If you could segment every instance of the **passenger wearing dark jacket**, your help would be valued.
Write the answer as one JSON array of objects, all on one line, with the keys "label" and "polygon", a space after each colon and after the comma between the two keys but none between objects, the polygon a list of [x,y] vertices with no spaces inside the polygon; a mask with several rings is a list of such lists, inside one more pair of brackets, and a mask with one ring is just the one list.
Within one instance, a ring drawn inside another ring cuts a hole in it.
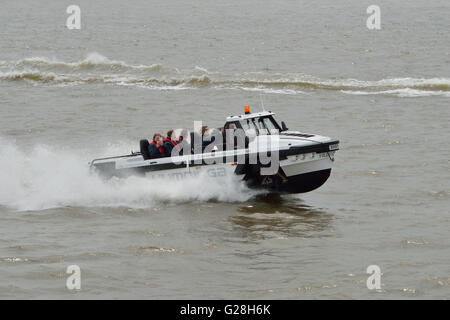
[{"label": "passenger wearing dark jacket", "polygon": [[153,141],[150,143],[148,148],[149,150],[150,159],[160,158],[164,157],[163,139],[161,135],[162,134],[156,133],[153,137]]},{"label": "passenger wearing dark jacket", "polygon": [[[167,133],[167,138],[166,138],[163,140],[164,142],[163,146],[164,150],[164,156],[167,157],[171,157],[173,149],[174,149],[175,147],[178,152],[180,148],[179,147],[177,144],[176,138],[174,132],[174,130],[169,130]],[[175,156],[177,155],[179,154],[175,154]]]},{"label": "passenger wearing dark jacket", "polygon": [[202,151],[205,152],[205,147],[206,148],[209,147],[207,151],[206,152],[210,152],[213,146],[212,143],[214,142],[215,138],[215,137],[210,134],[208,126],[202,126],[201,131],[202,147]]}]

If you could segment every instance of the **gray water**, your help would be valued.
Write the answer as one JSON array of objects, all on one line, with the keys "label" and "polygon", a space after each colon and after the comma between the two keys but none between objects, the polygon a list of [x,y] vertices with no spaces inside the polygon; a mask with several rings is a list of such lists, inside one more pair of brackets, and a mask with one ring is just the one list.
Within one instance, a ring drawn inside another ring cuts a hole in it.
[{"label": "gray water", "polygon": [[[2,1],[0,8],[0,251],[0,299],[112,299],[116,298],[173,299],[189,298],[248,299],[448,299],[450,295],[450,251],[449,234],[450,176],[449,164],[450,40],[450,5],[447,0],[423,1],[243,1],[74,1],[81,9],[81,30],[68,30],[65,25],[69,3],[58,1]],[[278,197],[261,195],[230,179],[226,185],[203,179],[181,183],[134,178],[105,181],[89,174],[87,162],[96,157],[123,154],[138,149],[138,140],[172,128],[191,127],[194,120],[200,120],[212,127],[222,126],[227,115],[240,114],[247,103],[253,110],[270,109],[292,129],[338,138],[341,143],[330,179],[325,185],[311,193]],[[77,264],[81,269],[81,291],[71,291],[66,288],[66,267]],[[367,9],[372,3],[381,6],[381,30],[366,29]],[[381,290],[369,290],[366,285],[368,265],[379,265],[381,272]]]}]

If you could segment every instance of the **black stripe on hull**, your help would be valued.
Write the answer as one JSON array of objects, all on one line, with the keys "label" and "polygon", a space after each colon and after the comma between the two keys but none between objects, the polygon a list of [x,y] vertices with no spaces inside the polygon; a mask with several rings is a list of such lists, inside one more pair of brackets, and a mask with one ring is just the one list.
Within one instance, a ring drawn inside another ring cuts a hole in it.
[{"label": "black stripe on hull", "polygon": [[265,189],[272,192],[287,193],[304,193],[312,191],[323,185],[328,179],[332,169],[326,169],[324,170],[317,171],[286,177],[281,171],[279,174],[271,176],[265,176],[253,175],[247,180],[247,184],[250,188],[259,189]]},{"label": "black stripe on hull", "polygon": [[322,186],[328,179],[331,173],[331,169],[325,169],[327,170],[322,170],[288,177],[288,181],[284,184],[281,185],[280,191],[290,193],[304,193],[309,192],[318,188]]}]

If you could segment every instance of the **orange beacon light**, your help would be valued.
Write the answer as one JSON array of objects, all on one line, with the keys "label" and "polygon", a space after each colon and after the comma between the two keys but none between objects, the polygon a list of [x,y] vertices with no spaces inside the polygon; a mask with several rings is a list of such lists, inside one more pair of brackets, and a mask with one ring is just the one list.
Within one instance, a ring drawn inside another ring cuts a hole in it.
[{"label": "orange beacon light", "polygon": [[245,114],[249,114],[250,113],[250,109],[248,105],[247,104],[244,108]]}]

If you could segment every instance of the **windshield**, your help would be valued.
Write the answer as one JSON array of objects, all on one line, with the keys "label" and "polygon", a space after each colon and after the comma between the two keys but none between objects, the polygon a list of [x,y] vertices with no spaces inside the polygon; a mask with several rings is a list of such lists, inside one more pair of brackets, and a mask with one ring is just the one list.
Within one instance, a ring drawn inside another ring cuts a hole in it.
[{"label": "windshield", "polygon": [[240,121],[242,128],[246,133],[248,135],[267,135],[276,134],[280,131],[278,127],[274,120],[270,117],[263,117],[259,118],[253,118]]},{"label": "windshield", "polygon": [[260,119],[263,123],[267,131],[268,129],[269,133],[270,134],[276,134],[280,131],[279,130],[276,124],[272,118],[268,117],[263,117],[265,118]]},{"label": "windshield", "polygon": [[259,129],[255,122],[255,119],[245,119],[247,120],[242,120],[240,121],[242,128],[248,136],[254,136],[259,135]]}]

